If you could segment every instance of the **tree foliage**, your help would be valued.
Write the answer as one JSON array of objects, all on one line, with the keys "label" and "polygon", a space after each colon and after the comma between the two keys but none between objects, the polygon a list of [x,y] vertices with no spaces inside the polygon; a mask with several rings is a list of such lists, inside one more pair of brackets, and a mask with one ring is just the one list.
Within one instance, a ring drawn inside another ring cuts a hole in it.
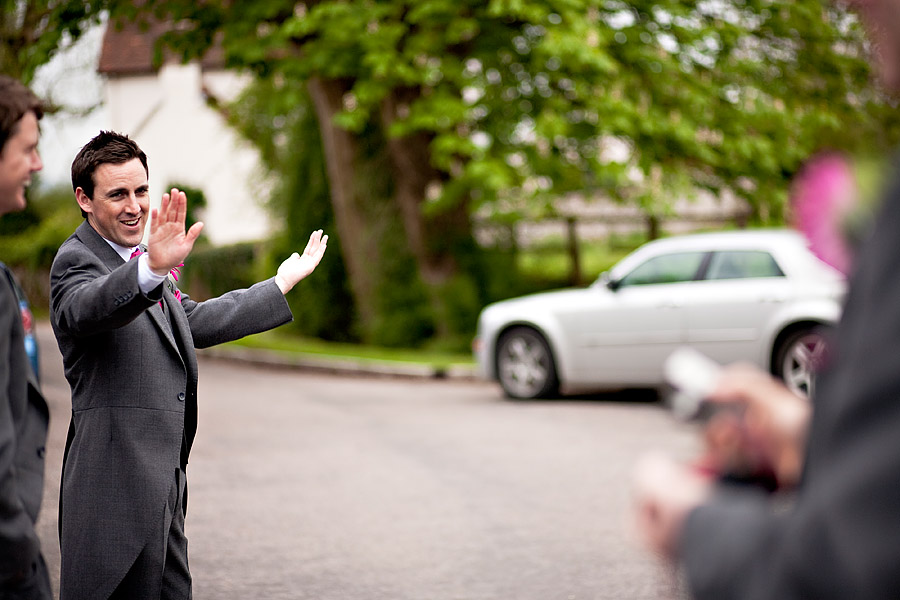
[{"label": "tree foliage", "polygon": [[31,81],[37,68],[49,61],[62,47],[77,40],[89,26],[98,22],[104,6],[104,2],[88,2],[81,0],[0,0],[0,72],[14,77],[27,84]]},{"label": "tree foliage", "polygon": [[247,89],[229,111],[229,121],[248,139],[254,141],[267,168],[278,175],[268,206],[270,212],[280,217],[285,226],[270,242],[265,272],[274,272],[284,257],[298,250],[298,246],[311,231],[321,228],[329,234],[329,259],[322,262],[316,269],[316,285],[305,288],[302,296],[288,295],[294,320],[290,327],[300,333],[332,341],[349,342],[360,339],[359,327],[352,297],[347,285],[347,276],[343,261],[339,259],[342,247],[340,233],[336,231],[333,212],[330,205],[325,160],[318,138],[318,129],[308,96],[303,85],[295,81],[275,83],[271,78],[261,77]]},{"label": "tree foliage", "polygon": [[[842,7],[817,0],[737,0],[733,2],[681,0],[273,0],[263,3],[158,1],[139,7],[124,1],[113,12],[131,19],[149,16],[176,24],[162,40],[186,59],[199,57],[213,45],[221,45],[228,67],[251,71],[273,82],[272,94],[288,99],[303,84],[311,94],[322,141],[331,199],[348,276],[364,331],[371,331],[383,316],[375,298],[390,268],[376,274],[367,266],[395,256],[383,243],[402,232],[404,243],[396,265],[409,256],[427,297],[436,333],[453,334],[450,315],[470,312],[484,300],[485,281],[460,275],[487,272],[468,257],[477,253],[467,215],[552,212],[552,200],[568,192],[596,193],[640,204],[649,212],[663,211],[670,200],[696,189],[729,190],[749,201],[760,221],[781,219],[788,183],[805,158],[819,149],[884,150],[900,138],[896,113],[872,84],[861,27]],[[386,230],[375,224],[373,206],[393,207],[400,227]],[[288,135],[257,138],[261,148],[314,143]],[[371,142],[377,139],[385,168],[372,174]],[[372,186],[371,176],[389,176],[387,184]]]},{"label": "tree foliage", "polygon": [[[229,66],[305,81],[314,76],[351,82],[338,123],[356,132],[375,119],[392,93],[409,91],[387,133],[394,138],[425,131],[430,138],[431,161],[443,177],[429,196],[429,210],[475,197],[481,204],[517,193],[546,198],[571,190],[628,191],[637,177],[625,167],[638,168],[642,182],[687,180],[714,190],[729,187],[757,205],[775,200],[767,190],[780,189],[804,158],[822,146],[854,149],[893,144],[897,138],[897,119],[871,83],[860,27],[838,6],[816,0],[665,1],[573,0],[423,0],[294,2],[285,0],[262,3],[152,3],[163,15],[173,16],[180,24],[167,39],[187,57],[199,55],[214,40],[221,40]],[[628,148],[625,161],[610,158],[609,148],[619,140]]]}]

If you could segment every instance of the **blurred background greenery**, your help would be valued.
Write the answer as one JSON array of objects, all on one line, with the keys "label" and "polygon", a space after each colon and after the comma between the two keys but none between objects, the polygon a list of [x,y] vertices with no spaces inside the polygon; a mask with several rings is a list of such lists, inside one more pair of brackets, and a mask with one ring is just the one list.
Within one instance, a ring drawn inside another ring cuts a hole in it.
[{"label": "blurred background greenery", "polygon": [[[706,2],[686,0],[332,0],[245,2],[6,0],[0,27],[0,67],[27,83],[40,65],[93,24],[170,24],[157,44],[157,55],[189,60],[220,51],[226,67],[253,77],[237,102],[206,99],[257,149],[276,183],[268,205],[283,226],[260,242],[224,247],[199,244],[183,270],[182,286],[199,299],[266,278],[313,228],[324,228],[330,236],[329,254],[310,281],[288,297],[296,318],[288,332],[332,342],[467,352],[479,309],[491,301],[550,288],[587,284],[624,254],[679,219],[674,202],[704,192],[737,198],[747,206],[741,225],[783,225],[791,181],[808,157],[825,150],[883,155],[900,141],[900,112],[873,84],[861,27],[842,5],[819,0]],[[56,249],[80,221],[69,190],[34,188],[27,212],[0,219],[0,257],[18,271],[39,315],[46,310],[47,270]],[[517,233],[519,223],[564,220],[558,201],[572,194],[632,206],[640,216],[632,232],[588,240],[564,233],[526,240]]]}]

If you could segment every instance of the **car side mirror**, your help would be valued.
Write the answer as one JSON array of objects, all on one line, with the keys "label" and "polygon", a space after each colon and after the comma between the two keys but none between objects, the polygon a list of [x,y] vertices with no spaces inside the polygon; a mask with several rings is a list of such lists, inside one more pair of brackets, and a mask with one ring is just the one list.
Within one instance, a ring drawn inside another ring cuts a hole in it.
[{"label": "car side mirror", "polygon": [[601,285],[614,292],[618,290],[620,286],[620,281],[612,279],[609,272],[603,272],[600,276],[598,282]]}]

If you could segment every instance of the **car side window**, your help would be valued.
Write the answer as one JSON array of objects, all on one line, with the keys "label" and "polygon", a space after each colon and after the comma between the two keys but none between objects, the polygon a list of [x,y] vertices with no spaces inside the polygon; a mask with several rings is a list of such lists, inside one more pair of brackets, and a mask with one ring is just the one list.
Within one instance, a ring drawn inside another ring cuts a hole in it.
[{"label": "car side window", "polygon": [[718,280],[752,278],[781,277],[785,275],[769,252],[762,251],[724,251],[714,253],[710,261],[706,276],[707,280]]},{"label": "car side window", "polygon": [[619,287],[639,285],[685,282],[694,279],[703,260],[704,252],[684,252],[657,256],[649,259],[635,268],[619,281]]}]

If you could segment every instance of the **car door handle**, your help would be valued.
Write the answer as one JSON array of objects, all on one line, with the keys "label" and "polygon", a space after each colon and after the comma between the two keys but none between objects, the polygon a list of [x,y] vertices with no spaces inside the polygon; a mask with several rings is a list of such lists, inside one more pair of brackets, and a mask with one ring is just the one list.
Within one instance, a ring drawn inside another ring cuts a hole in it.
[{"label": "car door handle", "polygon": [[669,309],[681,308],[682,304],[681,302],[674,300],[668,300],[658,303],[657,306],[658,308]]}]

